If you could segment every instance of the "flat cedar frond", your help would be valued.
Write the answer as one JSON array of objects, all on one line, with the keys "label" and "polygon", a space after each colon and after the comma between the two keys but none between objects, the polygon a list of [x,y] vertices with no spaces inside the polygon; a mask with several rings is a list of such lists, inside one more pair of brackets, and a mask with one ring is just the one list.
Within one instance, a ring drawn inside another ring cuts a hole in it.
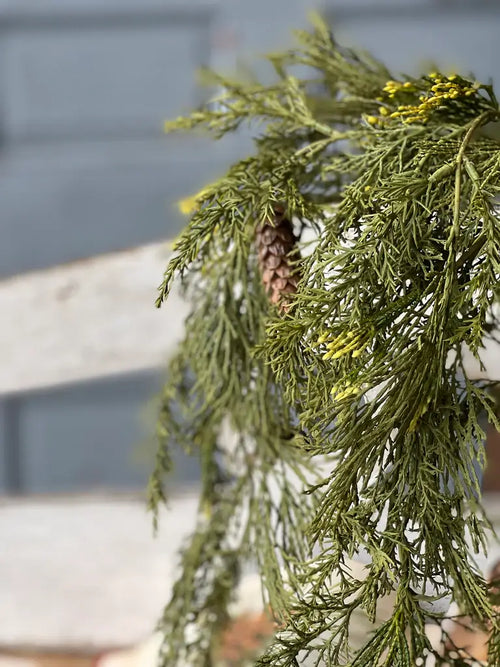
[{"label": "flat cedar frond", "polygon": [[[472,553],[484,548],[488,523],[481,507],[478,465],[484,465],[484,422],[496,420],[488,385],[469,379],[462,359],[465,346],[480,357],[500,279],[500,220],[496,203],[500,188],[500,143],[488,133],[488,125],[500,119],[493,88],[456,75],[431,74],[396,78],[372,58],[339,47],[319,19],[313,32],[299,32],[299,48],[269,57],[278,79],[268,86],[213,77],[224,90],[217,103],[167,124],[167,130],[206,129],[217,138],[248,122],[255,132],[255,153],[230,167],[225,177],[195,195],[193,217],[179,238],[159,292],[157,306],[166,298],[174,280],[181,280],[192,305],[185,338],[171,364],[162,399],[157,466],[150,485],[151,508],[166,498],[162,479],[171,466],[170,448],[176,444],[198,454],[203,465],[199,525],[183,555],[182,572],[161,624],[165,637],[162,666],[213,665],[213,644],[222,627],[242,560],[253,559],[258,565],[266,598],[283,626],[258,665],[295,666],[307,654],[311,664],[414,667],[434,652],[424,632],[426,621],[441,622],[443,601],[452,596],[471,619],[492,628],[490,665],[498,664],[499,619]],[[353,621],[361,611],[374,621],[381,598],[394,596],[393,612],[357,649],[349,645]],[[363,549],[370,562],[362,582],[351,575],[345,563]],[[305,68],[311,78],[296,78]]]}]

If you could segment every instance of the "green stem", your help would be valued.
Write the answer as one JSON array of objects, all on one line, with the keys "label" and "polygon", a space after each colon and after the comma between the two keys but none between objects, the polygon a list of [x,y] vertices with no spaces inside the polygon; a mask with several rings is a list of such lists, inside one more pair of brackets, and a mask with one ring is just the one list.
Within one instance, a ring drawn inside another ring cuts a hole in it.
[{"label": "green stem", "polygon": [[453,236],[458,234],[459,228],[460,208],[461,186],[462,165],[466,149],[472,138],[472,136],[476,129],[490,119],[492,120],[499,115],[497,111],[488,110],[476,118],[472,123],[466,133],[462,142],[456,158],[455,189],[454,205],[453,224]]}]

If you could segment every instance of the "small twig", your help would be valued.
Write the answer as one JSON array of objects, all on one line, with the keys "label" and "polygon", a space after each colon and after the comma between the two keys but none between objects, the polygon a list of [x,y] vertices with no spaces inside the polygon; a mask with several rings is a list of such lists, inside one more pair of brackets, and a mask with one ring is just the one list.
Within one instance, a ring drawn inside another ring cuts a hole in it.
[{"label": "small twig", "polygon": [[488,110],[476,118],[472,123],[466,133],[462,142],[456,158],[455,189],[453,223],[453,234],[456,235],[459,231],[460,208],[461,186],[462,165],[465,155],[466,149],[476,129],[485,123],[489,118],[491,120],[499,115],[497,111]]}]

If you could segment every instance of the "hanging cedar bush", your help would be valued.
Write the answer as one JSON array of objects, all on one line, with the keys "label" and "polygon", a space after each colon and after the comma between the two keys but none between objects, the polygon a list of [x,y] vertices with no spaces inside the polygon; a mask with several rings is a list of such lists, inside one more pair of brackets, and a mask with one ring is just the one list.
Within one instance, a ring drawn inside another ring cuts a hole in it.
[{"label": "hanging cedar bush", "polygon": [[[224,92],[214,104],[167,124],[168,131],[208,129],[216,139],[248,123],[255,133],[254,153],[231,166],[224,177],[197,195],[191,220],[177,241],[158,296],[159,307],[175,282],[181,284],[191,305],[184,339],[170,364],[162,399],[157,466],[149,485],[152,509],[165,499],[165,477],[171,469],[170,448],[179,446],[200,456],[202,479],[198,525],[182,556],[182,570],[160,624],[165,637],[161,664],[167,667],[212,666],[242,563],[257,562],[265,596],[280,629],[257,665],[291,667],[307,658],[312,665],[416,667],[431,654],[442,665],[423,628],[427,622],[441,623],[450,597],[471,620],[490,631],[489,665],[500,665],[499,618],[474,558],[485,540],[487,526],[480,501],[480,466],[484,464],[482,416],[496,422],[488,385],[468,378],[462,358],[466,347],[478,358],[491,325],[500,276],[500,219],[495,203],[500,189],[500,142],[490,130],[500,113],[492,88],[461,76],[432,72],[419,77],[393,76],[381,63],[339,46],[319,18],[312,32],[298,32],[298,48],[268,58],[277,75],[270,85],[209,75]],[[362,612],[371,624],[382,599],[392,595],[393,607],[386,622],[376,625],[357,649],[350,641],[353,619]],[[363,554],[367,575],[357,578],[348,565]],[[464,658],[450,657],[446,664],[464,665]]]}]

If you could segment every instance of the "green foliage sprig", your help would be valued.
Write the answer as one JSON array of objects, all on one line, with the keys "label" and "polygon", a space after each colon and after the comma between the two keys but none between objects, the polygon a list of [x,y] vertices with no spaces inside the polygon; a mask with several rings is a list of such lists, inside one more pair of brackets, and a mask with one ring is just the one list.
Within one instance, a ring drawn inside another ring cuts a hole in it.
[{"label": "green foliage sprig", "polygon": [[[217,139],[248,122],[255,133],[255,153],[232,166],[224,178],[199,193],[191,220],[179,238],[159,292],[157,306],[167,297],[174,279],[181,281],[192,305],[183,343],[171,364],[160,415],[158,464],[150,485],[152,508],[164,498],[163,477],[170,467],[169,448],[175,443],[200,454],[203,481],[199,526],[183,556],[183,572],[164,615],[164,665],[211,665],[215,632],[225,618],[241,559],[257,560],[267,598],[284,627],[258,664],[288,667],[310,654],[311,664],[414,667],[433,651],[423,628],[427,621],[443,619],[435,602],[452,594],[464,613],[493,627],[490,664],[498,664],[499,624],[471,552],[484,546],[487,521],[481,508],[476,463],[484,463],[482,414],[497,423],[487,385],[468,379],[462,358],[465,345],[478,357],[488,331],[500,273],[500,227],[496,201],[500,186],[500,142],[485,131],[500,115],[492,87],[441,73],[395,79],[381,63],[338,46],[326,25],[316,19],[313,32],[298,32],[300,47],[268,58],[278,79],[269,86],[211,75],[224,90],[217,103],[167,124],[167,130],[209,130]],[[280,205],[303,234],[300,286],[285,314],[270,306],[262,285],[254,242],[256,227]],[[348,641],[353,612],[360,609],[374,619],[379,600],[390,592],[395,600],[393,615],[367,638],[363,648],[353,653]],[[362,549],[370,556],[367,577],[357,581],[344,562]],[[232,447],[220,433],[225,422],[236,436]],[[192,640],[186,639],[193,623],[197,629]]]}]

